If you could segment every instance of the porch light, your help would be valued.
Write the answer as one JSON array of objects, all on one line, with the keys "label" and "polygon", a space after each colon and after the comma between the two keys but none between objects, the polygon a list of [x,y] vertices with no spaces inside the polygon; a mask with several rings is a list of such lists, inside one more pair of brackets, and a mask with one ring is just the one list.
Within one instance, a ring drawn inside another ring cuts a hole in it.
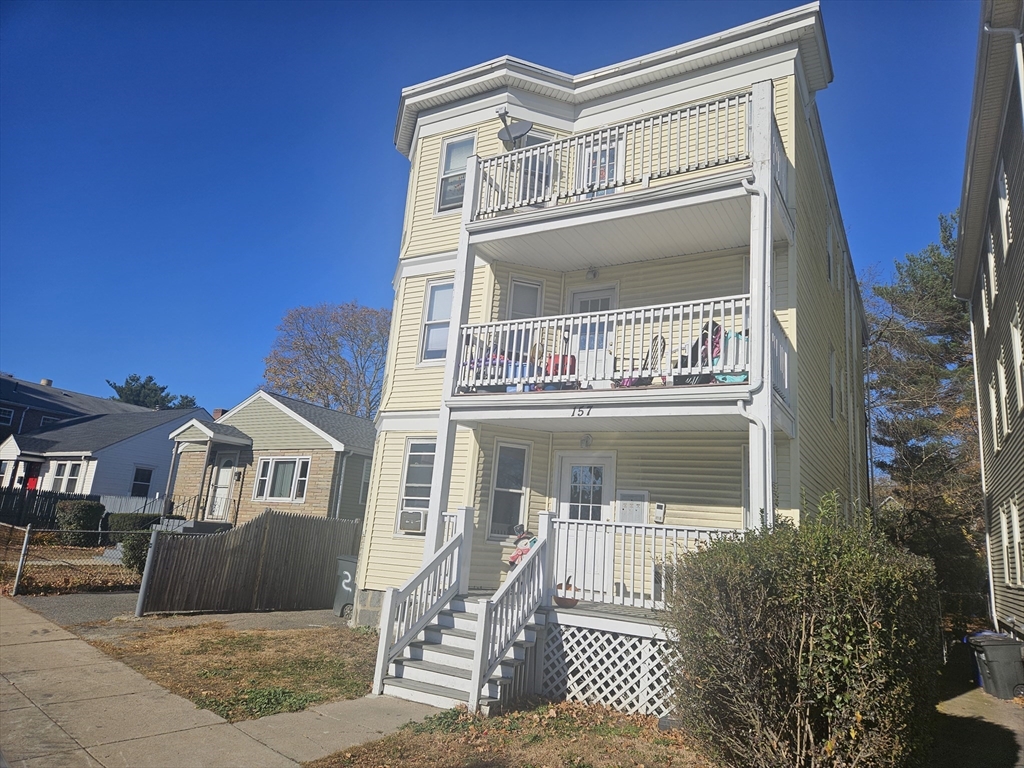
[{"label": "porch light", "polygon": [[589,449],[592,444],[592,436],[589,434],[584,434],[580,440],[580,449]]},{"label": "porch light", "polygon": [[596,280],[599,274],[599,270],[594,267],[590,267],[586,273],[585,278],[587,280]]}]

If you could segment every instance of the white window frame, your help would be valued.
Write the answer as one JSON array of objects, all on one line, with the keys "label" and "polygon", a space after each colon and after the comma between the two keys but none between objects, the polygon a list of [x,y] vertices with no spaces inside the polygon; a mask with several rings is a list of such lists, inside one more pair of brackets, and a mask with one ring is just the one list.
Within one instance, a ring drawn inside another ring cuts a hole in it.
[{"label": "white window frame", "polygon": [[14,410],[12,409],[0,407],[0,426],[9,426],[13,424]]},{"label": "white window frame", "polygon": [[984,335],[988,332],[990,325],[989,287],[987,276],[983,268],[982,272],[980,288],[980,300],[982,312],[983,328]]},{"label": "white window frame", "polygon": [[1006,505],[1001,505],[998,510],[1000,526],[1003,573],[1003,582],[1008,585],[1011,584],[1010,571],[1010,544]]},{"label": "white window frame", "polygon": [[1008,418],[1007,395],[1007,389],[1004,359],[1004,350],[1001,346],[996,362],[996,370],[1002,434],[1004,437],[1010,432],[1010,426]]},{"label": "white window frame", "polygon": [[602,189],[588,189],[580,195],[580,199],[587,200],[616,193],[622,190],[625,177],[625,137],[605,138],[589,144],[585,142],[577,146],[577,178],[578,188],[582,190],[591,186],[597,187],[597,182],[592,183],[588,181],[592,157],[597,153],[614,149],[613,176],[613,184]]},{"label": "white window frame", "polygon": [[[129,491],[129,496],[140,498],[149,498],[150,492],[152,489],[152,484],[153,476],[156,471],[155,467],[147,465],[135,465],[134,468],[132,482],[131,480]],[[142,496],[137,496],[134,494],[134,490],[137,480],[135,479],[140,468],[142,470],[147,470],[151,473],[149,482],[146,483],[146,493]]]},{"label": "white window frame", "polygon": [[372,465],[372,458],[368,457],[364,457],[360,486],[359,504],[364,505],[368,499],[369,493],[370,480]]},{"label": "white window frame", "polygon": [[837,368],[836,357],[834,348],[830,344],[829,353],[830,399],[830,418],[833,423],[836,423],[837,411]]},{"label": "white window frame", "polygon": [[[1002,243],[1002,258],[1004,265],[1008,257],[1009,246],[1013,240],[1012,226],[1009,200],[1008,195],[1008,181],[1005,171],[1004,160],[1000,158],[997,176],[997,191]],[[1018,72],[1018,77],[1022,76]]]},{"label": "white window frame", "polygon": [[1016,392],[1018,411],[1024,410],[1024,331],[1019,304],[1011,323],[1011,344],[1013,359],[1013,367],[1016,386]]},{"label": "white window frame", "polygon": [[[82,471],[83,462],[79,461],[62,460],[53,462],[54,469],[54,473],[50,482],[50,490],[63,493],[76,493],[78,490],[78,483],[84,479]],[[73,481],[74,485],[69,491],[67,489],[69,481]]]},{"label": "white window frame", "polygon": [[455,177],[461,174],[465,177],[468,170],[468,166],[461,171],[450,172],[445,175],[444,166],[449,146],[467,140],[471,140],[473,144],[469,157],[473,156],[476,151],[476,131],[445,138],[442,144],[438,173],[438,179],[435,200],[435,215],[449,215],[460,212],[463,206],[464,199],[457,204],[441,208],[441,195],[445,179]]},{"label": "white window frame", "polygon": [[993,373],[989,382],[989,406],[992,437],[993,453],[997,453],[1001,449],[1002,445],[1001,435],[999,431],[1000,420],[997,393],[996,375]]},{"label": "white window frame", "polygon": [[41,416],[40,421],[40,427],[59,422],[61,418],[49,416]]},{"label": "white window frame", "polygon": [[[428,330],[432,327],[444,325],[450,329],[450,326],[455,309],[454,302],[454,280],[449,278],[427,280],[425,287],[421,320],[418,355],[418,365],[435,366],[444,364],[447,357],[447,339],[443,356],[429,358],[425,357]],[[446,286],[451,286],[453,300],[449,315],[446,319],[428,319],[430,308],[430,301],[433,289]]]},{"label": "white window frame", "polygon": [[1021,572],[1024,568],[1024,546],[1022,546],[1022,532],[1021,511],[1017,506],[1015,500],[1011,499],[1009,503],[1014,549],[1015,573],[1015,582],[1017,586],[1024,586],[1024,573]]},{"label": "white window frame", "polygon": [[508,304],[506,312],[506,319],[510,321],[517,319],[530,319],[528,318],[513,318],[512,315],[514,303],[514,296],[516,285],[523,285],[537,288],[537,304],[535,314],[530,317],[534,318],[541,317],[543,310],[543,300],[544,282],[512,275],[509,281]]},{"label": "white window frame", "polygon": [[[261,500],[280,503],[304,503],[308,489],[309,475],[311,467],[311,456],[274,456],[272,457],[262,457],[258,460],[252,497],[254,501]],[[274,472],[277,463],[295,462],[295,469],[288,496],[271,496],[270,492],[273,484]],[[262,493],[260,487],[263,482]]]},{"label": "white window frame", "polygon": [[999,289],[998,284],[997,265],[995,251],[994,238],[990,226],[987,226],[985,241],[987,249],[986,254],[986,262],[989,279],[988,283],[990,295],[990,306],[994,308]]},{"label": "white window frame", "polygon": [[[493,541],[506,541],[514,538],[514,535],[500,535],[493,532],[493,517],[495,493],[499,490],[507,492],[520,492],[520,505],[518,519],[518,524],[525,525],[529,515],[530,478],[532,443],[503,439],[495,439],[490,488],[490,499],[488,513],[487,538]],[[522,486],[519,490],[497,487],[498,466],[501,447],[525,450]]]},{"label": "white window frame", "polygon": [[[398,491],[398,502],[396,511],[394,532],[396,536],[423,536],[424,533],[400,530],[400,520],[403,512],[414,511],[421,511],[425,518],[428,514],[428,507],[408,507],[405,502],[406,498],[405,491],[407,483],[407,475],[413,444],[430,444],[434,446],[434,461],[437,461],[437,439],[436,435],[407,437],[405,441],[401,476]],[[432,490],[432,477],[431,482],[427,489],[429,506],[429,495]]]}]

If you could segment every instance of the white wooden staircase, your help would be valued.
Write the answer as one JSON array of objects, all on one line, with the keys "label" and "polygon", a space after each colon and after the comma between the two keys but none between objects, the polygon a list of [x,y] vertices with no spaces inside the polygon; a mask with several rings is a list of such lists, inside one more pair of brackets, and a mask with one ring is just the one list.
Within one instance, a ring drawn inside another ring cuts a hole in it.
[{"label": "white wooden staircase", "polygon": [[493,714],[534,690],[539,653],[535,647],[544,619],[547,531],[551,528],[544,520],[538,543],[494,595],[482,598],[467,596],[469,549],[472,527],[472,508],[461,508],[456,523],[454,536],[401,589],[388,589],[383,606],[374,691],[443,708],[465,705],[472,711]]}]

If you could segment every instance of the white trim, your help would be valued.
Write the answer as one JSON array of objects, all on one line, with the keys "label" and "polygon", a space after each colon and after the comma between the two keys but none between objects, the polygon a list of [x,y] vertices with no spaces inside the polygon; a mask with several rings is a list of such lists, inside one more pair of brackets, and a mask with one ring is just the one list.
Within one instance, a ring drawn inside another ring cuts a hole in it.
[{"label": "white trim", "polygon": [[[606,464],[610,467],[611,482],[602,484],[603,489],[607,489],[607,503],[609,511],[609,519],[602,522],[612,522],[615,513],[617,458],[617,451],[583,451],[555,452],[556,477],[552,495],[554,499],[554,516],[564,520],[561,509],[563,502],[561,497],[564,465],[568,462],[577,461],[581,463]],[[568,504],[568,500],[563,503]]]},{"label": "white trim", "polygon": [[[193,418],[171,433],[168,438],[174,441],[177,436],[193,426],[206,435],[208,439],[223,443],[236,445],[251,446],[252,442],[251,438],[240,438],[232,436],[217,434],[204,425],[198,419]],[[190,441],[179,441],[185,443]]]},{"label": "white trim", "polygon": [[486,538],[490,541],[507,542],[514,536],[500,536],[492,533],[494,506],[494,496],[497,489],[496,482],[497,478],[500,447],[505,447],[521,449],[525,450],[525,454],[518,524],[526,525],[529,517],[530,476],[533,442],[525,441],[495,437],[494,442],[486,533]]},{"label": "white trim", "polygon": [[437,430],[438,411],[436,409],[427,411],[408,411],[378,412],[375,418],[375,424],[378,432],[427,432]]},{"label": "white trim", "polygon": [[[310,475],[312,468],[311,455],[303,456],[262,456],[258,458],[252,496],[252,501],[264,501],[276,503],[287,503],[300,504],[305,502],[308,491]],[[283,497],[273,497],[269,495],[273,480],[274,466],[281,462],[295,462],[295,473],[292,479],[289,496]],[[306,483],[301,499],[296,497],[296,491],[301,472],[301,467],[304,460],[307,464]],[[257,495],[261,478],[260,471],[264,464],[268,466],[264,495]],[[233,454],[223,453],[224,458],[234,454],[236,466],[238,461],[237,453]],[[222,454],[218,451],[216,468],[219,469],[219,464]],[[211,490],[213,486],[211,482]]]},{"label": "white trim", "polygon": [[[395,514],[393,535],[399,537],[415,536],[420,538],[424,533],[410,532],[400,530],[400,523],[401,515],[405,509],[403,505],[405,487],[407,483],[407,474],[411,445],[415,442],[430,443],[434,444],[434,463],[438,461],[437,450],[437,437],[436,432],[423,435],[415,435],[406,436],[404,444],[402,469],[399,481]],[[429,512],[428,506],[421,508],[412,508],[408,511],[421,510],[425,517]],[[433,487],[433,477],[431,477],[431,484],[428,490],[428,494]]]},{"label": "white trim", "polygon": [[[443,322],[447,323],[450,330],[455,312],[454,300],[455,294],[455,286],[454,277],[439,277],[425,282],[421,311],[421,318],[419,327],[417,357],[416,367],[432,367],[443,366],[450,352],[447,343],[449,333],[445,335],[446,340],[445,353],[442,357],[427,359],[424,356],[426,341],[427,324],[439,325]],[[448,318],[444,321],[438,319],[428,320],[428,314],[432,288],[450,285],[452,292],[452,299],[450,305]]]},{"label": "white trim", "polygon": [[588,293],[611,292],[611,303],[608,311],[614,310],[618,309],[618,300],[620,280],[609,283],[589,285],[581,285],[577,287],[571,287],[568,292],[566,304],[566,314],[576,314],[574,307],[577,295]]},{"label": "white trim", "polygon": [[451,251],[399,259],[392,281],[392,288],[397,291],[400,284],[403,279],[437,274],[440,278],[445,273],[454,274],[457,252]]},{"label": "white trim", "polygon": [[536,314],[532,316],[534,318],[543,316],[545,280],[525,277],[519,275],[511,272],[509,276],[508,301],[505,314],[507,320],[512,320],[511,316],[512,312],[516,282],[517,283],[538,288]]},{"label": "white trim", "polygon": [[[0,407],[0,426],[8,426],[13,425],[14,410],[9,408],[4,407]],[[7,419],[6,421],[1,420],[4,418],[5,414]]]},{"label": "white trim", "polygon": [[[435,202],[433,212],[434,218],[449,216],[462,213],[463,203],[461,199],[458,204],[442,210],[440,207],[442,186],[445,177],[444,170],[447,149],[452,144],[472,139],[472,148],[467,157],[467,170],[469,162],[477,156],[478,131],[474,129],[465,133],[449,136],[443,139],[439,161],[438,173],[435,192]],[[464,186],[466,178],[466,170],[463,170]],[[449,174],[449,176],[457,176],[457,172]]]}]

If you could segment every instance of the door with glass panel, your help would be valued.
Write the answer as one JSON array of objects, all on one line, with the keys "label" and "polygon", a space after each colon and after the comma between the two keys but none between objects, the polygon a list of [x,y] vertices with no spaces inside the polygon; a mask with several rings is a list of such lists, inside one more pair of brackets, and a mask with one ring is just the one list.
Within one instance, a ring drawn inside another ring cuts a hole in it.
[{"label": "door with glass panel", "polygon": [[606,288],[596,290],[576,291],[572,293],[572,314],[577,315],[591,315],[591,318],[580,318],[573,321],[571,328],[570,352],[576,357],[577,378],[585,382],[610,382],[615,370],[614,349],[614,323],[608,312],[615,308],[615,288]]},{"label": "door with glass panel", "polygon": [[564,585],[558,594],[583,600],[605,601],[612,599],[612,562],[614,542],[613,530],[607,524],[613,522],[614,476],[614,458],[609,455],[580,454],[562,457],[560,463],[558,499],[558,516],[569,523],[559,529],[561,538],[556,546],[555,583]]},{"label": "door with glass panel", "polygon": [[237,463],[237,454],[218,455],[209,495],[206,518],[216,520],[226,520],[230,502],[235,468]]}]

